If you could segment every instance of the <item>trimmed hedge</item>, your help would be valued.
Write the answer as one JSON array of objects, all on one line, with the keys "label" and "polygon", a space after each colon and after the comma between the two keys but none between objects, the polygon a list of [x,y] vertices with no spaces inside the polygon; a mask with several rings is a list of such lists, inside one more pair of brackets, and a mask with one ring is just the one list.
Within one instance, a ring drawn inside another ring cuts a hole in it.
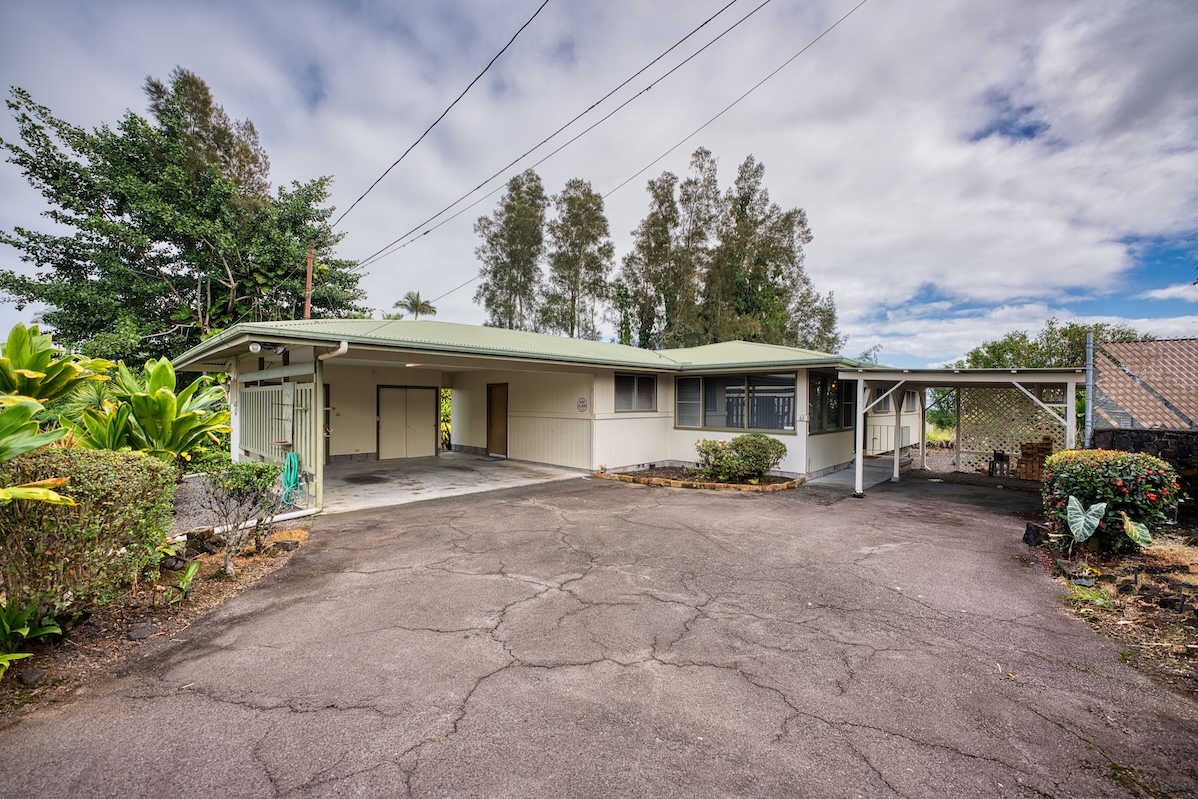
[{"label": "trimmed hedge", "polygon": [[697,442],[698,466],[710,480],[725,483],[754,483],[777,466],[787,453],[786,444],[758,432],[738,436],[727,442],[707,439]]},{"label": "trimmed hedge", "polygon": [[1069,496],[1075,496],[1084,508],[1103,502],[1107,503],[1105,514],[1091,540],[1090,547],[1106,552],[1132,551],[1138,547],[1125,535],[1121,513],[1126,513],[1131,521],[1142,523],[1153,533],[1172,524],[1180,493],[1177,473],[1168,463],[1150,455],[1109,450],[1069,450],[1049,457],[1045,464],[1042,493],[1044,511],[1049,533],[1066,535],[1065,541],[1071,540],[1066,511]]},{"label": "trimmed hedge", "polygon": [[0,464],[0,480],[9,485],[68,475],[71,480],[57,491],[75,500],[75,507],[16,500],[0,513],[0,569],[9,603],[15,600],[22,606],[38,605],[38,617],[81,611],[111,601],[147,567],[157,562],[156,550],[172,523],[173,499],[179,474],[169,463],[139,453],[49,447]]}]

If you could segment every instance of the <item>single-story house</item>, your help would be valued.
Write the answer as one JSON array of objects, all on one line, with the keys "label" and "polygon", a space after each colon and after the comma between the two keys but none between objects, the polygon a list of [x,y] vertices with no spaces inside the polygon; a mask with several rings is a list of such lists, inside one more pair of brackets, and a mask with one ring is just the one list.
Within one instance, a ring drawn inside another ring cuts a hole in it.
[{"label": "single-story house", "polygon": [[[315,483],[316,506],[321,507],[324,465],[345,461],[384,461],[438,454],[439,388],[452,390],[452,449],[585,470],[628,470],[655,464],[693,464],[697,441],[728,438],[753,430],[775,437],[788,446],[778,474],[809,477],[847,467],[866,453],[865,414],[889,398],[894,404],[889,439],[876,446],[896,453],[893,430],[911,427],[922,444],[923,394],[899,372],[841,356],[790,347],[736,341],[656,352],[618,344],[435,321],[337,319],[236,324],[175,359],[176,369],[229,374],[234,457],[281,461],[293,451]],[[907,390],[916,392],[914,409],[907,408]],[[1074,375],[1046,376],[1063,383]],[[912,433],[904,430],[900,442],[909,443]]]}]

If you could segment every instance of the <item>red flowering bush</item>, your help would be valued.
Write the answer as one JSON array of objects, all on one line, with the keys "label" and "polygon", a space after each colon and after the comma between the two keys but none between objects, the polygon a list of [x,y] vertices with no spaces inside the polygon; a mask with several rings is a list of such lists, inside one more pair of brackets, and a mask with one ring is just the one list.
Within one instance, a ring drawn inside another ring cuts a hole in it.
[{"label": "red flowering bush", "polygon": [[1069,535],[1066,512],[1069,495],[1076,496],[1084,508],[1100,502],[1107,503],[1106,512],[1096,531],[1086,544],[1102,552],[1130,551],[1139,547],[1125,535],[1122,512],[1132,521],[1144,524],[1152,534],[1171,523],[1181,494],[1176,471],[1164,461],[1150,455],[1109,450],[1069,450],[1049,457],[1045,465],[1042,494],[1045,517],[1050,533]]}]

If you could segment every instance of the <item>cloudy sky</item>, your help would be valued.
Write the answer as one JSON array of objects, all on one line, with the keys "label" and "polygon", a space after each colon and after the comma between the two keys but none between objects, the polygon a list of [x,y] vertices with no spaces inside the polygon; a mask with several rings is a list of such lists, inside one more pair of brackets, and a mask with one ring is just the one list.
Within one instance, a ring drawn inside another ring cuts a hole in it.
[{"label": "cloudy sky", "polygon": [[[805,264],[818,289],[835,293],[848,355],[881,343],[883,361],[902,366],[938,365],[1012,329],[1038,330],[1046,319],[1125,322],[1162,337],[1198,336],[1198,4],[1189,0],[885,0],[861,0],[769,0],[739,26],[578,140],[536,167],[551,193],[578,176],[604,194],[619,256],[647,207],[646,181],[664,170],[683,173],[694,147],[706,146],[718,157],[725,186],[747,154],[762,160],[773,201],[806,209],[814,235]],[[64,119],[88,127],[115,122],[128,108],[145,115],[144,80],[182,66],[203,76],[232,117],[252,119],[270,156],[275,184],[333,174],[333,204],[345,210],[431,123],[533,13],[542,0],[246,0],[77,2],[0,0],[0,84],[22,87]],[[550,0],[534,21],[448,117],[342,223],[342,256],[363,259],[433,216],[596,101],[727,4],[726,0]],[[481,324],[485,314],[472,300],[477,270],[473,221],[494,208],[495,195],[367,268],[368,305],[384,310],[410,289],[437,300],[438,319]],[[519,167],[527,167],[653,82],[757,7],[762,0],[738,0],[696,35]],[[12,165],[0,164],[0,227],[41,226],[39,198]],[[686,137],[810,44],[807,50],[695,137]],[[27,316],[0,304],[0,328]],[[14,139],[12,117],[3,116],[0,137]],[[15,252],[4,248],[0,266],[17,266]]]}]

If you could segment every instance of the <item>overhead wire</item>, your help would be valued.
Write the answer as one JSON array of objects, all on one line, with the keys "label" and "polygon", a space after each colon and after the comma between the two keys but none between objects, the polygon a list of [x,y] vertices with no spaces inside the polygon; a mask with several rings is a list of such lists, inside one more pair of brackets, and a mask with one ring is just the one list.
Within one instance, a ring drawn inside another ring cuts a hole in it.
[{"label": "overhead wire", "polygon": [[544,0],[529,19],[521,26],[504,46],[487,64],[469,84],[401,155],[332,223],[331,227],[335,228],[418,144],[433,130],[488,71],[515,41],[519,36],[535,19],[551,0]]},{"label": "overhead wire", "polygon": [[[784,62],[704,123],[637,172],[601,196],[604,200],[635,179],[721,117],[808,50],[868,2],[868,0],[860,0],[860,2]],[[432,300],[438,301],[479,280],[481,276],[476,276]],[[498,191],[501,186],[466,208],[427,231],[422,236],[441,226]],[[394,250],[401,249],[419,239],[412,239]],[[545,158],[551,157],[555,152]]]},{"label": "overhead wire", "polygon": [[[732,0],[661,54],[537,144],[514,159],[447,206],[383,247],[359,261],[359,267],[364,267],[405,247],[407,243],[396,246],[428,224],[434,221],[480,190],[495,179],[539,149],[628,84],[701,30],[739,0]],[[772,1],[764,0],[761,3],[709,42],[573,138],[529,167],[534,168],[564,149],[650,90],[725,36]],[[426,235],[499,191],[500,186],[452,216],[419,235]]]}]

